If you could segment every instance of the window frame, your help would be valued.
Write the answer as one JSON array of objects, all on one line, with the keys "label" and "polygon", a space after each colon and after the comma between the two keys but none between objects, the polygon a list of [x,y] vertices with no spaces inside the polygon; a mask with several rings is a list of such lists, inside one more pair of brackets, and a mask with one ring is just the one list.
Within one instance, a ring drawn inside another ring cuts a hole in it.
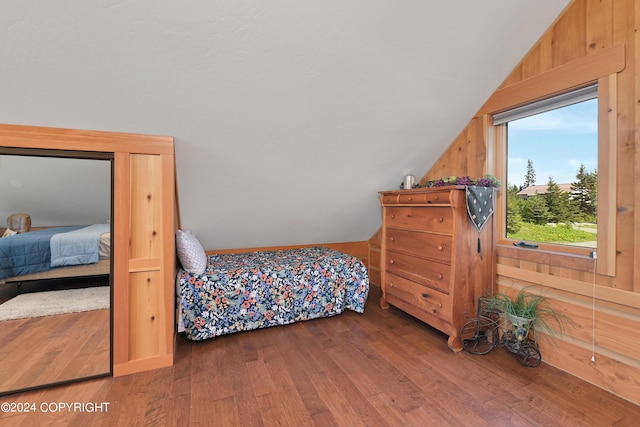
[{"label": "window frame", "polygon": [[[595,83],[598,84],[598,228],[607,232],[598,232],[596,255],[596,273],[615,277],[616,245],[616,199],[617,75],[625,66],[625,45],[616,45],[579,59],[498,90],[480,110],[479,115],[484,117],[487,130],[485,137],[489,154],[487,168],[502,182],[506,182],[507,158],[506,125],[493,126],[493,115],[502,112]],[[496,203],[496,236],[498,253],[508,247],[510,253],[523,260],[532,260],[539,259],[541,253],[559,256],[568,267],[583,268],[585,258],[590,259],[594,249],[574,246],[539,243],[537,249],[513,247],[514,240],[506,238],[506,190],[497,192]]]}]

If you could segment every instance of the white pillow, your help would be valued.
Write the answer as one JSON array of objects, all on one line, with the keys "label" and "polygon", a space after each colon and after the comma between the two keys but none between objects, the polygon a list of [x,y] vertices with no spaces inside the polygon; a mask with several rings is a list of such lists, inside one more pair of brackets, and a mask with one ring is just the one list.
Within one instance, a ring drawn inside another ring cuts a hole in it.
[{"label": "white pillow", "polygon": [[205,271],[207,263],[207,256],[200,242],[192,232],[188,230],[178,230],[176,233],[176,244],[177,254],[184,270],[194,274],[201,274]]},{"label": "white pillow", "polygon": [[0,238],[8,237],[13,235],[17,234],[17,232],[8,228],[7,228],[4,233]]}]

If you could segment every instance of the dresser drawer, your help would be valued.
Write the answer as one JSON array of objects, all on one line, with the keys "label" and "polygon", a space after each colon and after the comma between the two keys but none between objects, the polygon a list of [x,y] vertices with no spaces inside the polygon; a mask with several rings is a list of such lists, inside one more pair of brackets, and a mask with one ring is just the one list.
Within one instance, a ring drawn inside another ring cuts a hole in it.
[{"label": "dresser drawer", "polygon": [[425,194],[425,203],[428,204],[447,204],[445,205],[451,204],[450,198],[451,196],[451,190],[443,190],[441,191],[435,191],[429,192]]},{"label": "dresser drawer", "polygon": [[425,193],[412,193],[408,190],[407,193],[395,193],[391,194],[383,195],[381,201],[382,205],[386,205],[407,204],[411,205],[416,204],[425,204],[426,202]]},{"label": "dresser drawer", "polygon": [[451,208],[445,207],[411,207],[391,206],[385,209],[385,226],[389,228],[404,228],[416,230],[420,230],[451,234],[453,230],[453,212]]},{"label": "dresser drawer", "polygon": [[444,293],[449,293],[450,287],[451,269],[450,265],[391,251],[386,251],[386,263],[385,267],[386,271],[396,276],[400,276],[426,286],[440,291]]},{"label": "dresser drawer", "polygon": [[448,235],[437,234],[417,232],[399,229],[386,228],[385,239],[386,249],[410,254],[450,263],[452,255],[452,236]]},{"label": "dresser drawer", "polygon": [[421,193],[417,194],[408,193],[406,194],[399,194],[397,199],[399,204],[425,204],[426,202],[426,198],[424,193],[420,194]]},{"label": "dresser drawer", "polygon": [[450,190],[432,191],[425,192],[424,190],[418,192],[410,190],[405,190],[388,193],[390,194],[382,194],[381,203],[383,206],[388,205],[401,204],[399,205],[430,204],[438,204],[449,205],[451,192]]},{"label": "dresser drawer", "polygon": [[407,279],[390,274],[386,275],[384,286],[385,296],[393,305],[393,300],[399,300],[427,314],[448,320],[451,312],[451,304],[449,296],[436,290],[426,287]]}]

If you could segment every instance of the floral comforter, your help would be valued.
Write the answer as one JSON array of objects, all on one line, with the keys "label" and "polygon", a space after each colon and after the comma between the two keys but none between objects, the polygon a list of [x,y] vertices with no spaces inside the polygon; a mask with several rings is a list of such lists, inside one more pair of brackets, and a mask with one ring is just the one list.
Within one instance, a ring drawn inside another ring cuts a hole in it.
[{"label": "floral comforter", "polygon": [[187,338],[194,340],[202,340],[226,334],[285,324],[322,317],[334,316],[348,309],[363,313],[369,290],[368,271],[358,258],[324,247],[234,254],[209,255],[206,271],[199,276],[180,270],[178,276],[179,296],[184,327]]}]

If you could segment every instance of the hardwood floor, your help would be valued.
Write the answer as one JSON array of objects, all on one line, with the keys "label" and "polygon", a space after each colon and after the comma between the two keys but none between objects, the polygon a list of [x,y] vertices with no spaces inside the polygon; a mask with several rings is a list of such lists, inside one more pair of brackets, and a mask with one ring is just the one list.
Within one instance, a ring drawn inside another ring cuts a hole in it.
[{"label": "hardwood floor", "polygon": [[[451,352],[443,335],[396,309],[382,310],[377,306],[378,294],[374,287],[364,315],[346,312],[336,317],[226,336],[203,342],[190,342],[182,336],[178,338],[175,366],[118,378],[104,378],[0,398],[2,404],[16,405],[33,404],[34,412],[25,413],[11,412],[0,413],[0,423],[4,426],[58,425],[185,426],[462,426],[637,426],[640,407],[545,364],[535,368],[521,367],[511,353],[499,349],[485,356]],[[56,402],[85,404],[72,410],[61,408]],[[89,404],[107,402],[101,411],[88,412]]]},{"label": "hardwood floor", "polygon": [[0,321],[0,393],[20,389],[24,389],[43,384],[49,384],[98,375],[111,373],[110,348],[110,312],[108,309],[23,319]]},{"label": "hardwood floor", "polygon": [[[40,385],[56,383],[111,373],[110,339],[110,310],[106,309],[56,315],[0,321],[0,395],[14,390],[25,389]],[[45,281],[28,283],[17,289],[16,284],[0,286],[0,301],[5,302],[18,294],[85,287],[89,285],[104,285],[104,279],[87,280]]]}]

